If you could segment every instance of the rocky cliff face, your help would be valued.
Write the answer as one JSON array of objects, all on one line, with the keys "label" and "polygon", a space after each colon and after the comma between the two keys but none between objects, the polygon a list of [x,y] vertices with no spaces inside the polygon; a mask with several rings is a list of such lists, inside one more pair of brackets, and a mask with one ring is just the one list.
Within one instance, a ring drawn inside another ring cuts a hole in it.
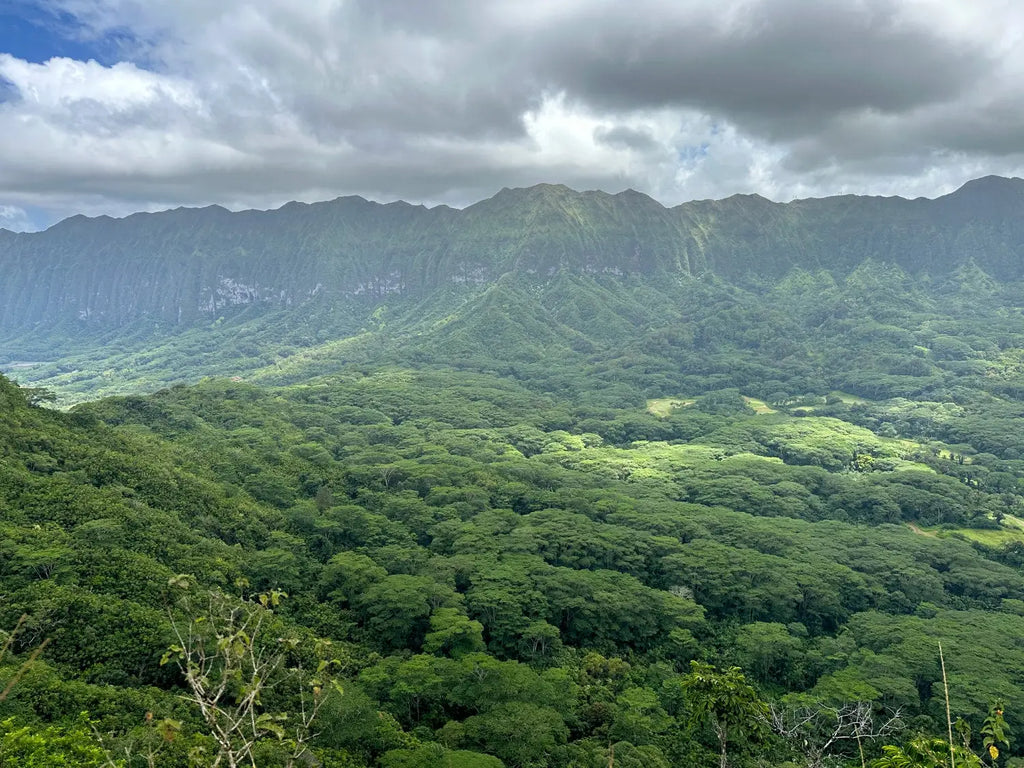
[{"label": "rocky cliff face", "polygon": [[300,307],[311,301],[375,304],[396,296],[419,298],[445,286],[486,286],[508,272],[544,282],[559,273],[686,278],[711,272],[726,278],[776,278],[796,267],[845,274],[868,259],[896,264],[910,273],[947,274],[969,263],[1004,281],[1024,277],[1024,180],[988,177],[937,200],[845,196],[777,204],[754,195],[694,202],[668,209],[642,193],[577,192],[555,184],[509,190],[460,211],[445,207],[429,209],[400,202],[381,206],[354,196],[311,205],[291,203],[277,210],[233,213],[218,207],[133,215],[123,219],[73,217],[37,234],[0,233],[0,332],[58,325],[70,328],[119,327],[141,319],[178,327],[201,323],[241,307]]}]

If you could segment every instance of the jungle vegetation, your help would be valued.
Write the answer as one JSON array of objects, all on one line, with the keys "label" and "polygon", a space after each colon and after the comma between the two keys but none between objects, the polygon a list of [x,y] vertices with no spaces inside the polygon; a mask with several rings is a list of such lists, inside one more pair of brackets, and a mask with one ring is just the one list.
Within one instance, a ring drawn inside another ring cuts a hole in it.
[{"label": "jungle vegetation", "polygon": [[[701,274],[509,271],[485,284],[382,297],[370,306],[326,302],[256,310],[248,304],[169,334],[133,325],[88,330],[64,323],[46,331],[62,360],[7,369],[0,393],[0,766],[317,765],[357,768],[631,768],[669,766],[911,766],[1024,764],[1016,738],[1024,728],[1024,322],[1014,262],[989,250],[929,272],[917,262],[844,256],[830,266],[773,261],[770,271],[731,266]],[[10,327],[11,351],[32,334]]]}]

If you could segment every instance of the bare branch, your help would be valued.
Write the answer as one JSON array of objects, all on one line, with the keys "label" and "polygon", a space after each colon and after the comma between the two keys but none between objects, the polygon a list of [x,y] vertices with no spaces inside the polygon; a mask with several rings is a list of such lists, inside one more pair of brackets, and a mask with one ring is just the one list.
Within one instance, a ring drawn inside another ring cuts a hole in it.
[{"label": "bare branch", "polygon": [[[298,643],[267,638],[267,624],[273,609],[285,595],[281,591],[259,595],[255,601],[239,600],[217,592],[209,592],[200,610],[187,593],[179,602],[179,611],[170,615],[176,643],[168,651],[162,662],[174,661],[182,673],[187,688],[180,696],[196,706],[218,746],[214,767],[224,763],[230,768],[256,767],[254,752],[258,742],[271,739],[290,747],[287,765],[291,766],[307,752],[309,741],[315,737],[311,726],[324,703],[326,687],[315,677],[311,680],[301,666],[285,668],[287,649]],[[285,727],[286,715],[264,711],[264,696],[279,687],[299,692],[300,716],[290,728]],[[313,696],[307,705],[306,685],[313,685]],[[320,662],[317,672],[323,671],[329,662]]]},{"label": "bare branch", "polygon": [[821,768],[842,742],[856,741],[859,750],[863,742],[884,737],[900,729],[903,725],[899,710],[886,712],[882,720],[876,720],[873,705],[869,702],[856,702],[840,706],[785,707],[778,704],[770,705],[765,718],[766,724],[771,730],[791,742],[795,750],[801,754],[806,768]]}]

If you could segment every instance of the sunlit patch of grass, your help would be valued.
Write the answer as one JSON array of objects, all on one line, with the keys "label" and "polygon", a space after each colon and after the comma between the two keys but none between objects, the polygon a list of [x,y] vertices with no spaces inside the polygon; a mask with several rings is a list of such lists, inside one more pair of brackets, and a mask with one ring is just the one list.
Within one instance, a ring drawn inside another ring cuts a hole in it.
[{"label": "sunlit patch of grass", "polygon": [[1005,527],[1019,530],[1024,532],[1024,519],[1007,513],[1003,518],[1002,523]]},{"label": "sunlit patch of grass", "polygon": [[[697,401],[693,399],[676,397],[678,398],[656,398],[647,400],[647,411],[653,415],[662,418],[667,418],[675,410],[693,405]],[[743,396],[744,401],[756,414],[769,414],[778,412],[761,400],[749,397]]]},{"label": "sunlit patch of grass", "polygon": [[1024,520],[1012,515],[1004,515],[1001,527],[993,529],[979,528],[942,528],[935,526],[922,526],[912,523],[907,524],[914,532],[924,536],[937,537],[957,536],[993,548],[1000,548],[1014,542],[1024,542]]},{"label": "sunlit patch of grass", "polygon": [[869,402],[867,399],[841,391],[834,391],[829,393],[830,395],[838,398],[842,402],[850,405],[861,404],[865,404]]},{"label": "sunlit patch of grass", "polygon": [[676,398],[657,398],[647,400],[647,411],[653,415],[662,418],[666,418],[675,410],[692,405],[696,401],[692,399]]},{"label": "sunlit patch of grass", "polygon": [[956,529],[952,532],[972,541],[991,547],[998,548],[1014,542],[1024,542],[1024,529],[1015,527],[1011,528],[1003,527],[998,529],[978,529],[964,528]]},{"label": "sunlit patch of grass", "polygon": [[756,414],[767,414],[776,413],[777,411],[768,406],[764,401],[749,397],[743,396],[743,400],[747,403],[747,405],[753,409]]}]

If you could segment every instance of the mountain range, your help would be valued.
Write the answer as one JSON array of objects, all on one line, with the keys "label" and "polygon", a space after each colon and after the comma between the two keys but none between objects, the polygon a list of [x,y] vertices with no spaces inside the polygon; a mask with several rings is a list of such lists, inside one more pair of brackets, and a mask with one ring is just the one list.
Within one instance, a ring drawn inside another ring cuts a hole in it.
[{"label": "mountain range", "polygon": [[21,380],[80,395],[155,388],[208,375],[265,375],[277,381],[296,380],[355,360],[495,358],[498,362],[534,362],[550,355],[618,356],[628,344],[687,324],[685,305],[709,300],[709,291],[730,302],[727,287],[760,293],[801,272],[841,283],[859,270],[895,269],[894,278],[928,291],[952,283],[1010,285],[1024,276],[1024,180],[986,176],[936,200],[847,196],[776,203],[752,194],[667,207],[638,192],[577,192],[558,184],[506,190],[464,209],[376,203],[354,196],[313,204],[290,203],[276,210],[231,212],[220,207],[134,214],[123,219],[71,217],[40,233],[0,233],[0,368]]},{"label": "mountain range", "polygon": [[777,278],[796,268],[845,274],[867,259],[894,264],[911,273],[947,274],[970,260],[992,276],[1008,281],[1024,276],[1024,180],[989,177],[969,182],[954,193],[933,200],[847,196],[774,203],[756,195],[737,195],[723,200],[690,202],[668,209],[642,193],[576,192],[558,184],[506,190],[460,211],[443,206],[430,209],[401,202],[380,205],[355,196],[314,204],[290,203],[277,210],[230,212],[218,206],[131,215],[123,219],[71,217],[38,234],[1,233],[0,246],[0,327],[5,331],[80,322],[82,329],[119,327],[143,319],[182,326],[205,322],[235,308],[252,305],[297,307],[315,299],[376,304],[393,297],[424,297],[446,286],[488,286],[509,272],[544,282],[563,270],[573,274],[683,278],[712,274],[733,280],[749,276]]},{"label": "mountain range", "polygon": [[[635,191],[613,195],[549,186],[507,191],[462,211],[345,199],[266,212],[187,209],[115,219],[72,218],[36,235],[0,232],[0,681],[0,764],[81,766],[326,765],[353,768],[535,768],[940,765],[951,748],[958,765],[977,765],[997,742],[1002,766],[1024,766],[1018,735],[1024,730],[1024,290],[1024,180],[983,178],[937,201],[844,197],[779,204],[749,195],[666,208]],[[207,712],[230,701],[249,707],[244,732],[227,740]],[[957,744],[944,743],[956,716]]]}]

